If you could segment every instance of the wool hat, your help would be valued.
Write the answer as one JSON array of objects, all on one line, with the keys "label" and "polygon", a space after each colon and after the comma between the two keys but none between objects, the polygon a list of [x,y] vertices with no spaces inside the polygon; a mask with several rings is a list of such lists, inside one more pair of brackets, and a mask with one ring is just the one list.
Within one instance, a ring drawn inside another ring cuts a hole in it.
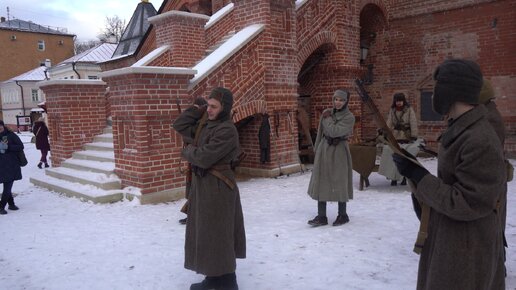
[{"label": "wool hat", "polygon": [[451,59],[445,61],[436,68],[433,77],[436,82],[432,99],[432,103],[434,111],[442,115],[446,115],[449,111],[452,104],[458,101],[473,105],[479,103],[479,95],[483,81],[481,70],[478,64],[474,61],[462,59]]},{"label": "wool hat", "polygon": [[485,80],[484,78],[483,83],[479,96],[479,103],[483,104],[487,104],[490,100],[494,98],[494,90],[490,82],[486,78]]},{"label": "wool hat", "polygon": [[208,98],[209,99],[214,99],[218,100],[221,104],[223,108],[222,110],[217,117],[217,120],[229,120],[231,117],[231,113],[233,102],[233,96],[230,90],[227,89],[222,87],[215,87],[211,92]]},{"label": "wool hat", "polygon": [[391,109],[392,108],[396,107],[396,102],[401,101],[403,101],[403,106],[409,106],[408,101],[407,103],[406,97],[404,93],[395,93],[393,97],[393,101],[391,105]]},{"label": "wool hat", "polygon": [[342,108],[342,109],[346,108],[349,102],[349,97],[350,95],[348,91],[346,90],[341,89],[337,89],[334,93],[332,100],[333,105],[335,108],[335,102],[336,98],[340,98],[344,101],[344,105]]}]

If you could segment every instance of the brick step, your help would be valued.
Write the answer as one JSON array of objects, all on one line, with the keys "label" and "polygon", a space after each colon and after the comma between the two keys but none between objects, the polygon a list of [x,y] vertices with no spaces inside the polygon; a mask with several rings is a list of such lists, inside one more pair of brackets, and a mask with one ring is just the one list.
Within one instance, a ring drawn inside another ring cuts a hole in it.
[{"label": "brick step", "polygon": [[91,160],[93,160],[103,162],[115,162],[114,153],[113,151],[104,151],[88,150],[84,150],[86,151],[81,151],[73,152],[72,156],[76,159]]},{"label": "brick step", "polygon": [[120,179],[113,174],[109,175],[103,174],[105,173],[92,172],[61,167],[51,168],[45,170],[45,175],[53,177],[63,180],[77,183],[85,185],[92,185],[99,188],[104,190],[108,190],[121,189],[121,183]]},{"label": "brick step", "polygon": [[115,164],[114,162],[103,162],[92,160],[78,159],[70,158],[61,163],[62,167],[85,171],[96,172],[106,174],[114,174]]},{"label": "brick step", "polygon": [[97,151],[112,151],[114,150],[114,146],[112,142],[95,142],[91,143],[87,143],[82,147],[86,150]]},{"label": "brick step", "polygon": [[111,133],[103,133],[105,134],[98,135],[94,137],[94,142],[109,142],[113,143],[113,134]]},{"label": "brick step", "polygon": [[50,176],[46,176],[42,177],[31,177],[30,182],[35,185],[53,191],[61,193],[69,197],[76,197],[84,201],[91,201],[95,203],[110,203],[119,201],[124,198],[124,193],[122,189],[112,190],[106,190],[90,185],[84,185],[60,179]]}]

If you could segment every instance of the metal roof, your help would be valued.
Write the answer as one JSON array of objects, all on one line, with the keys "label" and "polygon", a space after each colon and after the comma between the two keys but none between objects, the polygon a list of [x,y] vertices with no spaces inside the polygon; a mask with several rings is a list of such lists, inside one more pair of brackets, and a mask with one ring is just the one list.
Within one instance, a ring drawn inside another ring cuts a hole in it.
[{"label": "metal roof", "polygon": [[108,43],[102,43],[81,53],[63,61],[58,64],[57,66],[75,62],[76,63],[94,63],[103,62],[110,59],[118,44]]},{"label": "metal roof", "polygon": [[151,3],[141,1],[137,6],[126,28],[112,57],[116,57],[124,55],[131,55],[135,52],[143,38],[150,26],[150,24],[147,19],[150,17],[157,15],[157,11]]},{"label": "metal roof", "polygon": [[14,19],[8,21],[0,22],[0,29],[12,30],[19,31],[27,32],[42,33],[53,34],[73,36],[73,34],[69,34],[66,28],[47,26],[40,25],[32,22],[18,19]]},{"label": "metal roof", "polygon": [[45,74],[45,70],[48,68],[45,66],[39,66],[39,67],[12,78],[2,83],[6,83],[18,81],[41,81],[46,79]]}]

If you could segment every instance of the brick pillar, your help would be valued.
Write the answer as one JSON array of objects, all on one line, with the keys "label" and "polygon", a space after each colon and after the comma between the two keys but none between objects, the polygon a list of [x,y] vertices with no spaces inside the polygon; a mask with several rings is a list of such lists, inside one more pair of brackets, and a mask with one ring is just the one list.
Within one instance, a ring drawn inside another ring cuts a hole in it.
[{"label": "brick pillar", "polygon": [[177,67],[192,67],[200,60],[204,58],[206,49],[204,40],[205,36],[204,26],[209,19],[206,15],[176,11],[170,11],[165,13],[149,18],[149,22],[153,24],[156,30],[156,46],[158,47],[166,45],[170,46],[167,56],[169,60],[168,66]]},{"label": "brick pillar", "polygon": [[107,82],[110,88],[109,99],[113,121],[113,133],[115,153],[116,173],[121,178],[123,186],[133,186],[139,188],[142,194],[139,198],[142,203],[151,203],[174,200],[182,197],[184,193],[185,177],[180,171],[182,139],[172,128],[172,123],[178,115],[177,101],[184,110],[191,102],[187,92],[189,81],[194,75],[194,70],[178,68],[134,67],[129,67],[106,72],[102,76],[103,80]]},{"label": "brick pillar", "polygon": [[51,80],[38,83],[40,88],[46,95],[46,103],[50,135],[51,153],[52,166],[60,166],[61,162],[71,157],[74,151],[82,150],[82,146],[87,143],[92,142],[95,135],[101,134],[106,124],[105,82],[97,80]]}]

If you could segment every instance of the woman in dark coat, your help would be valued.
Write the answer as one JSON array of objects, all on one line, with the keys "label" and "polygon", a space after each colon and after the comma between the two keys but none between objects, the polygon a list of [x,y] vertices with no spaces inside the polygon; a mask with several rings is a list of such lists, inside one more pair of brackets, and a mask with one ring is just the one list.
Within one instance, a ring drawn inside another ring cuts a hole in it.
[{"label": "woman in dark coat", "polygon": [[3,190],[0,202],[0,214],[3,215],[8,213],[5,209],[6,204],[9,204],[8,209],[11,210],[18,210],[19,208],[15,205],[13,196],[12,195],[12,187],[15,180],[21,180],[22,178],[21,169],[17,155],[19,151],[23,150],[24,146],[19,137],[5,126],[3,121],[0,119],[0,181],[3,185]]},{"label": "woman in dark coat", "polygon": [[[207,276],[202,282],[191,285],[191,290],[213,289],[238,290],[235,272],[236,266],[236,258],[245,258],[246,250],[244,223],[239,191],[235,181],[235,177],[230,165],[237,157],[240,151],[238,132],[231,119],[231,110],[233,102],[233,96],[229,90],[222,88],[215,88],[211,93],[208,99],[208,107],[194,105],[183,112],[176,120],[173,125],[174,129],[182,135],[189,145],[183,149],[182,154],[185,159],[192,164],[193,173],[188,198],[188,217],[186,226],[185,249],[185,268]],[[191,141],[194,137],[201,118],[206,110],[209,118],[202,126],[198,140],[197,145],[193,145]]]},{"label": "woman in dark coat", "polygon": [[40,161],[37,166],[41,169],[43,163],[45,166],[47,169],[49,166],[47,162],[47,155],[50,150],[50,145],[48,139],[49,132],[48,128],[45,123],[43,117],[40,117],[34,124],[33,129],[33,133],[36,138],[36,148],[41,151],[41,156]]}]

